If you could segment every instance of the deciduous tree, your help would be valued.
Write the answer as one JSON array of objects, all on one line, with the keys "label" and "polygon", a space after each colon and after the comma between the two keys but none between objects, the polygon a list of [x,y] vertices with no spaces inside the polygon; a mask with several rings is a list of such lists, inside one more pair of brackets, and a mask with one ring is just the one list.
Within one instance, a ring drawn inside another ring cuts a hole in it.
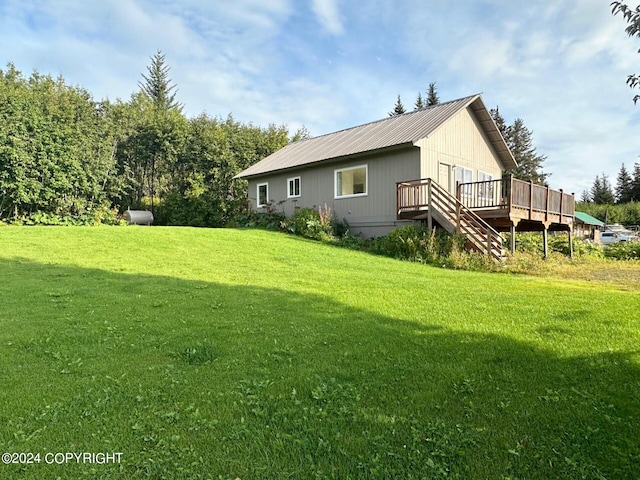
[{"label": "deciduous tree", "polygon": [[[625,29],[626,33],[631,37],[636,37],[640,38],[640,4],[634,8],[628,6],[626,3],[618,1],[611,2],[612,12],[615,15],[621,13],[628,25]],[[627,80],[627,84],[632,88],[640,87],[640,75],[634,74],[629,74]],[[635,95],[633,99],[635,104],[640,99],[640,95]]]}]

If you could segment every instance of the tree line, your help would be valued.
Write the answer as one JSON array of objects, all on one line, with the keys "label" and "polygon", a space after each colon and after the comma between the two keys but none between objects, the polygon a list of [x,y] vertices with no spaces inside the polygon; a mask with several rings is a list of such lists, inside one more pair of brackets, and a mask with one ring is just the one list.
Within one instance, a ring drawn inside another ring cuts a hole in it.
[{"label": "tree line", "polygon": [[67,84],[62,76],[55,78],[35,71],[27,78],[10,63],[0,74],[0,222],[22,222],[45,215],[56,219],[89,217],[96,212],[121,212],[127,209],[152,209],[158,223],[170,225],[223,226],[246,206],[246,182],[231,181],[234,175],[290,142],[308,135],[304,129],[290,135],[285,125],[270,125],[264,128],[236,121],[231,114],[225,118],[211,117],[204,113],[194,118],[187,118],[176,98],[176,86],[171,82],[164,56],[159,50],[152,58],[137,92],[127,101],[95,101],[86,89]]},{"label": "tree line", "polygon": [[640,163],[635,163],[633,172],[628,171],[623,162],[616,179],[616,184],[614,187],[607,176],[603,171],[602,175],[597,175],[590,189],[584,189],[579,200],[583,203],[608,204],[623,204],[631,202],[640,202]]}]

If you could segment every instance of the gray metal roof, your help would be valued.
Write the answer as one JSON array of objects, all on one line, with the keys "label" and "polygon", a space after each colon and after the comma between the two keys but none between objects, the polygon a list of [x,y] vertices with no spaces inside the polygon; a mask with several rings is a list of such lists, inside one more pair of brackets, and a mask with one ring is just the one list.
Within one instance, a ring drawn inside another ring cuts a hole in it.
[{"label": "gray metal roof", "polygon": [[482,100],[480,95],[473,95],[400,115],[321,136],[303,140],[290,144],[272,154],[238,174],[235,178],[245,178],[303,166],[319,162],[377,150],[405,145],[409,146],[430,135],[440,126],[461,110],[468,107],[473,111],[506,168],[515,168],[516,164],[514,159]]}]

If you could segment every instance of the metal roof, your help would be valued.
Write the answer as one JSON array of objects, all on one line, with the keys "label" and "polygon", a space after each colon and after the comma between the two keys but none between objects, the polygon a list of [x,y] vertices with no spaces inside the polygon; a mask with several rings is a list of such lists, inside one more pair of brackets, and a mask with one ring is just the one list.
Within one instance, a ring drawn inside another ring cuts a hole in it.
[{"label": "metal roof", "polygon": [[238,174],[235,178],[251,177],[353,155],[393,147],[414,145],[418,141],[429,136],[440,126],[462,109],[470,107],[495,149],[500,159],[506,168],[516,168],[516,162],[479,95],[473,95],[400,115],[395,116],[321,136],[303,140],[290,144],[272,154]]},{"label": "metal roof", "polygon": [[582,212],[575,211],[575,218],[585,224],[599,226],[604,226],[603,222],[586,213]]}]

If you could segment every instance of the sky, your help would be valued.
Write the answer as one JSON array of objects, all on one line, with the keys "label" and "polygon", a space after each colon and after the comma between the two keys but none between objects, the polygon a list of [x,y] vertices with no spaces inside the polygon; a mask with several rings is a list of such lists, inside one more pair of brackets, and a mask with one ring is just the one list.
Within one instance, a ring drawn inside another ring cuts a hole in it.
[{"label": "sky", "polygon": [[607,174],[613,184],[623,162],[629,171],[640,158],[640,105],[633,105],[634,92],[625,83],[628,74],[640,73],[640,39],[627,37],[623,17],[612,15],[608,0],[360,0],[0,0],[0,70],[11,62],[27,76],[34,70],[54,76],[62,75],[68,84],[84,87],[95,99],[126,100],[136,91],[153,54],[160,49],[171,69],[170,75],[187,116],[207,115],[224,118],[231,113],[236,120],[261,126],[286,124],[292,133],[303,125],[313,137],[385,118],[399,95],[407,109],[411,109],[419,92],[424,96],[430,83],[435,81],[441,102],[480,93],[488,109],[498,106],[508,125],[519,117],[532,132],[537,153],[547,156],[543,170],[550,173],[549,186],[579,194],[592,186],[595,175]]}]

